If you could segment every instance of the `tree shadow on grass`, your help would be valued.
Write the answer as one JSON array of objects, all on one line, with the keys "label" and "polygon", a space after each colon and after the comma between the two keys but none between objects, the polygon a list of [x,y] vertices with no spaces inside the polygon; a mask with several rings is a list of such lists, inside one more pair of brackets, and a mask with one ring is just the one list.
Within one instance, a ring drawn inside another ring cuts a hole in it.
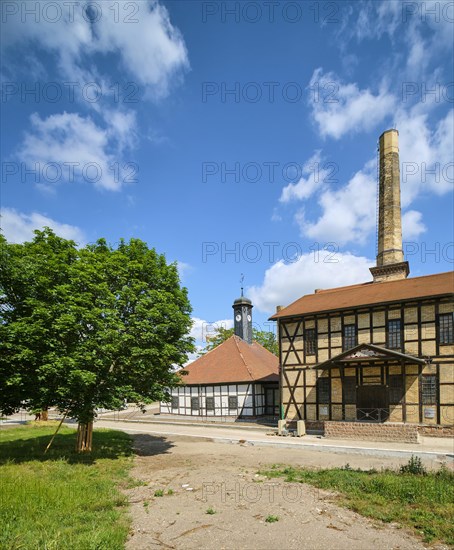
[{"label": "tree shadow on grass", "polygon": [[97,429],[93,430],[93,449],[91,453],[76,453],[75,449],[76,441],[76,431],[65,428],[56,436],[47,454],[43,454],[52,436],[54,429],[49,429],[45,434],[40,430],[22,427],[8,438],[8,429],[0,433],[0,465],[7,463],[22,463],[34,461],[46,462],[51,461],[65,461],[71,464],[93,464],[100,459],[116,459],[131,456],[138,454],[142,456],[150,456],[165,453],[174,445],[164,437],[141,434],[137,436],[132,436],[117,430]]}]

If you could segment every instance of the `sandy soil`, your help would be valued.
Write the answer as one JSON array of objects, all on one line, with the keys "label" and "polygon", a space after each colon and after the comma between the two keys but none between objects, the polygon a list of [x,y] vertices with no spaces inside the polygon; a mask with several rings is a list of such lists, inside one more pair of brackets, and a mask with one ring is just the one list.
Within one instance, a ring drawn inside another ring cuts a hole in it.
[{"label": "sandy soil", "polygon": [[[336,505],[336,495],[306,485],[289,483],[279,480],[269,480],[257,474],[257,470],[279,463],[317,467],[343,466],[348,462],[353,467],[365,468],[400,465],[402,459],[388,459],[294,449],[262,448],[241,444],[226,444],[205,440],[175,436],[158,437],[149,435],[135,435],[134,439],[137,456],[133,473],[145,485],[128,490],[133,520],[133,525],[127,546],[129,550],[147,550],[155,548],[194,549],[296,549],[351,550],[382,549],[417,550],[425,547],[417,538],[395,525],[371,521]],[[264,521],[269,516],[276,516],[280,519],[272,524]],[[154,496],[156,490],[164,490],[164,496]],[[166,494],[169,488],[174,494]],[[208,514],[210,508],[216,513]]]}]

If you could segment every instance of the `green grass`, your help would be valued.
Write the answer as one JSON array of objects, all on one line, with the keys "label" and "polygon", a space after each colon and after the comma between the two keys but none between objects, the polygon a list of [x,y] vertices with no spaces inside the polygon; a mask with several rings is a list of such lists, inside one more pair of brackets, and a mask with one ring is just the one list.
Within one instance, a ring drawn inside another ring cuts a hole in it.
[{"label": "green grass", "polygon": [[0,548],[11,550],[112,550],[123,549],[129,529],[129,516],[127,510],[127,499],[120,491],[120,487],[127,487],[132,485],[128,472],[132,464],[132,450],[130,437],[123,432],[95,429],[93,436],[94,451],[89,455],[78,455],[74,451],[76,437],[73,429],[62,427],[48,453],[44,456],[43,452],[55,429],[52,425],[41,427],[31,423],[30,425],[0,430]]},{"label": "green grass", "polygon": [[443,468],[436,472],[431,472],[424,475],[417,475],[387,470],[378,471],[374,470],[368,471],[354,470],[349,467],[319,470],[312,470],[274,465],[271,470],[258,472],[270,478],[284,477],[285,481],[307,483],[322,489],[333,490],[339,493],[336,502],[364,516],[387,522],[395,522],[411,528],[421,535],[425,542],[441,541],[454,546],[454,473]]}]

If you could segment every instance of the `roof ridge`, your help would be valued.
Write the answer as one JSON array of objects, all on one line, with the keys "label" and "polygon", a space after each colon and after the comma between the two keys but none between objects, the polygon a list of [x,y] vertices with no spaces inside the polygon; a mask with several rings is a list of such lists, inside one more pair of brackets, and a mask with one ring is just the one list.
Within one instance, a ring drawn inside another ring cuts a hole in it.
[{"label": "roof ridge", "polygon": [[311,296],[315,294],[319,294],[331,292],[345,289],[350,288],[354,288],[371,284],[373,284],[373,281],[365,281],[367,282],[360,283],[356,283],[351,285],[347,285],[325,289],[317,289],[317,291],[313,293],[304,296]]},{"label": "roof ridge", "polygon": [[236,339],[240,337],[235,337],[234,340],[238,350],[240,356],[245,366],[248,373],[252,380],[254,379],[253,376],[253,375],[239,347],[239,341]]},{"label": "roof ridge", "polygon": [[383,281],[377,283],[373,281],[369,281],[336,287],[324,289],[317,289],[317,292],[311,293],[303,296],[311,296],[315,294],[319,294],[338,291],[352,288],[351,289],[372,284],[389,284],[394,283],[405,280],[412,280],[443,275],[450,273],[452,271],[443,272],[432,274],[421,275],[414,277],[409,277],[405,279],[399,279],[395,280]]},{"label": "roof ridge", "polygon": [[[259,342],[257,340],[253,340],[252,345],[254,344],[259,347],[257,348],[260,350],[264,350],[268,353],[275,357],[277,357],[276,355],[269,350]],[[256,351],[255,349],[254,351]]]},{"label": "roof ridge", "polygon": [[213,348],[214,349],[209,350],[202,354],[194,360],[191,364],[198,360],[199,359],[208,355],[216,350],[221,346],[227,342],[229,340],[235,336],[233,335],[228,338]]}]

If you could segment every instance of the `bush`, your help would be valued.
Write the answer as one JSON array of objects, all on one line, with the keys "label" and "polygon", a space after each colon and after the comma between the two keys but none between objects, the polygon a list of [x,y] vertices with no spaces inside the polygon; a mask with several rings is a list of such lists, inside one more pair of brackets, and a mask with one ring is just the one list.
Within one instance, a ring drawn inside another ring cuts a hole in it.
[{"label": "bush", "polygon": [[416,456],[412,455],[407,464],[400,467],[400,474],[426,475],[427,473],[426,468],[424,467],[420,458]]}]

